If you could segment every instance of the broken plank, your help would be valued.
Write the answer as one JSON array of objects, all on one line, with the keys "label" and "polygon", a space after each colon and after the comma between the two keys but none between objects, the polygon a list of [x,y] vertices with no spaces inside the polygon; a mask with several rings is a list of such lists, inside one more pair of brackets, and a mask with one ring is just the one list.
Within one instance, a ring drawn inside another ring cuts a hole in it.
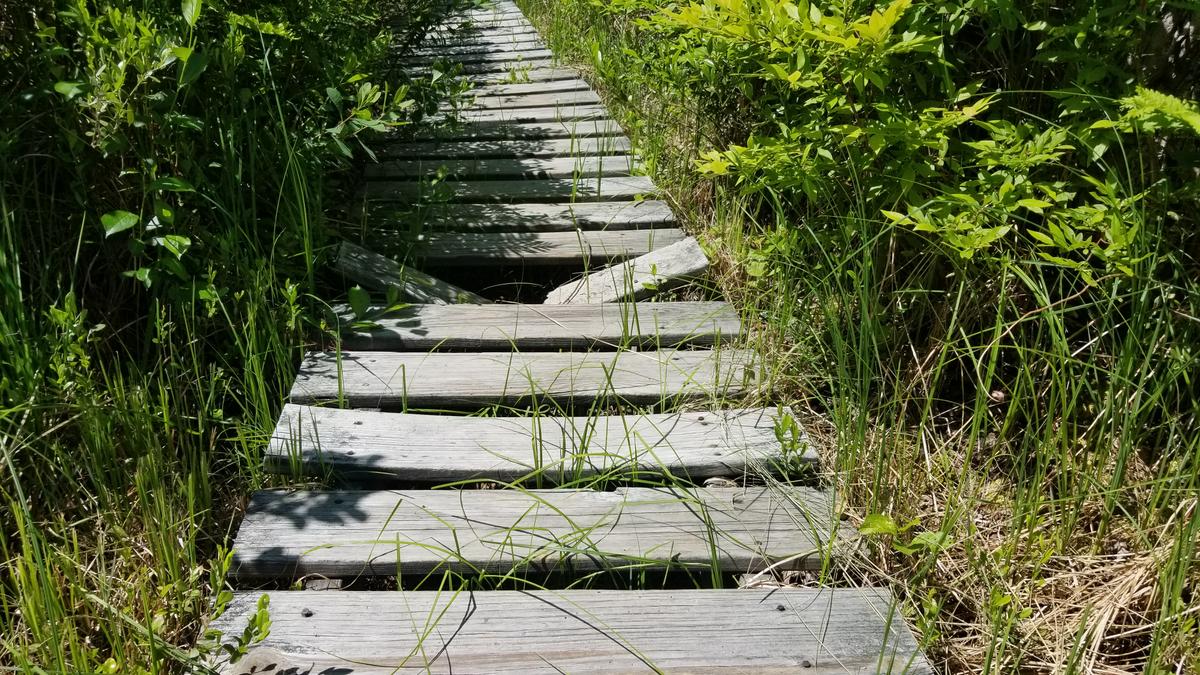
[{"label": "broken plank", "polygon": [[484,298],[412,268],[348,242],[343,242],[335,263],[337,270],[360,285],[379,291],[387,291],[392,288],[397,288],[404,299],[421,303],[442,304],[464,302],[480,304],[489,302]]},{"label": "broken plank", "polygon": [[373,221],[381,228],[391,227],[406,231],[529,232],[556,232],[582,230],[621,230],[651,228],[676,222],[674,214],[665,202],[652,200],[634,202],[584,202],[573,204],[434,204],[413,212],[400,212],[377,206],[371,212]]},{"label": "broken plank", "polygon": [[647,175],[622,177],[583,177],[576,179],[552,179],[465,181],[448,181],[435,184],[409,181],[373,181],[366,184],[365,189],[369,198],[374,201],[400,200],[412,203],[418,200],[437,202],[515,202],[626,201],[654,195],[658,189]]},{"label": "broken plank", "polygon": [[628,155],[612,156],[587,156],[552,158],[436,159],[393,160],[366,166],[364,174],[367,179],[417,179],[425,177],[438,176],[466,179],[569,178],[576,176],[629,176],[636,167],[635,158]]},{"label": "broken plank", "polygon": [[391,409],[410,408],[478,408],[496,405],[554,401],[577,406],[606,402],[654,405],[737,396],[749,391],[758,374],[752,352],[741,350],[670,350],[638,352],[546,353],[479,352],[475,353],[311,352],[304,359],[290,393],[291,402],[301,404],[338,401],[350,407]]},{"label": "broken plank", "polygon": [[633,565],[640,569],[683,569],[755,572],[775,564],[780,569],[814,569],[845,540],[829,492],[799,487],[716,489],[673,488],[619,488],[611,492],[580,490],[369,490],[306,491],[264,490],[253,494],[235,540],[231,574],[240,579],[292,578],[315,574],[330,577],[421,575],[446,571],[509,573],[525,570],[586,572]]},{"label": "broken plank", "polygon": [[344,479],[363,478],[396,480],[408,483],[445,483],[463,481],[543,481],[555,485],[601,476],[614,480],[638,480],[669,475],[696,482],[715,476],[740,476],[752,471],[770,471],[770,465],[779,461],[816,463],[817,457],[806,436],[798,439],[786,458],[776,434],[776,424],[790,412],[770,409],[750,409],[619,416],[478,418],[361,411],[287,404],[284,409],[264,455],[266,470],[287,474],[326,475],[331,472]]},{"label": "broken plank", "polygon": [[708,266],[707,257],[695,239],[690,237],[673,245],[656,250],[638,258],[599,271],[550,291],[544,303],[549,304],[599,303],[642,298],[677,286],[699,277]]},{"label": "broken plank", "polygon": [[472,350],[495,351],[565,350],[589,348],[603,350],[631,346],[662,348],[685,344],[705,346],[736,340],[742,333],[738,315],[730,305],[722,302],[658,302],[582,305],[525,305],[521,304],[451,305],[412,305],[374,319],[374,327],[343,335],[343,349],[385,351]]},{"label": "broken plank", "polygon": [[723,673],[772,674],[897,673],[929,675],[933,673],[903,617],[902,606],[886,588],[783,588],[752,590],[691,589],[681,590],[442,591],[351,591],[318,595],[297,591],[237,591],[224,614],[211,625],[232,648],[254,615],[261,595],[269,596],[271,632],[236,665],[225,666],[222,675],[250,675],[254,673],[343,673],[357,675],[390,675],[401,672],[553,675],[557,673]]},{"label": "broken plank", "polygon": [[462,159],[479,158],[530,157],[547,158],[559,156],[590,155],[618,155],[628,153],[631,149],[631,142],[623,136],[599,136],[586,138],[541,139],[506,139],[471,141],[424,141],[387,143],[376,147],[375,151],[380,158],[402,158],[408,160],[420,158]]},{"label": "broken plank", "polygon": [[636,257],[682,240],[686,235],[677,228],[600,231],[524,233],[433,233],[421,235],[421,241],[412,246],[412,254],[421,257],[429,267],[485,267],[518,265],[533,266],[564,266],[583,267]]}]

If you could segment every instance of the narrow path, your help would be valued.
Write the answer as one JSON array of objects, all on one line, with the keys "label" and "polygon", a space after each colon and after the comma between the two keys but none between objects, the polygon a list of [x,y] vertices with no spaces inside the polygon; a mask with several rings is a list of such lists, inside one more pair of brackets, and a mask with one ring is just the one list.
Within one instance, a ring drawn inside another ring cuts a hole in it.
[{"label": "narrow path", "polygon": [[[501,0],[447,21],[405,63],[429,69],[454,60],[474,84],[475,103],[459,116],[465,122],[439,137],[385,145],[365,177],[373,230],[364,247],[346,245],[338,268],[357,283],[418,301],[344,337],[340,350],[312,353],[303,363],[266,455],[270,471],[333,478],[339,489],[261,492],[253,495],[235,542],[235,599],[213,627],[240,636],[263,593],[270,594],[271,634],[225,672],[388,673],[409,669],[459,673],[604,672],[929,672],[886,588],[735,588],[738,575],[836,567],[854,554],[854,535],[842,528],[829,492],[757,480],[775,465],[818,461],[802,442],[783,443],[796,429],[786,409],[726,407],[759,386],[754,352],[741,348],[742,326],[735,311],[723,302],[630,302],[700,273],[704,257],[679,228],[649,177],[639,176],[632,146],[587,84],[558,63],[514,4]],[[522,299],[549,298],[563,304],[493,304],[482,280],[499,272],[523,280]],[[387,257],[398,245],[450,280],[419,274]],[[395,212],[395,204],[424,204],[414,212]],[[562,269],[567,285],[547,294]],[[524,274],[545,281],[530,291]]]}]

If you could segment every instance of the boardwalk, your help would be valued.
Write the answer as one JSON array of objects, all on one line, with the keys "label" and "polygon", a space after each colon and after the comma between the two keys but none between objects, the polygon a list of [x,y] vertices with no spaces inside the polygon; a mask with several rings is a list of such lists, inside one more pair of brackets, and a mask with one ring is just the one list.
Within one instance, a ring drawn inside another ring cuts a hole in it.
[{"label": "boardwalk", "polygon": [[[266,454],[268,471],[328,479],[337,489],[269,490],[252,495],[236,539],[232,575],[238,590],[228,610],[213,624],[231,640],[241,634],[264,592],[270,596],[271,633],[236,664],[217,664],[225,673],[560,672],[929,672],[929,668],[886,588],[736,588],[736,575],[839,567],[855,556],[855,534],[841,525],[834,494],[814,486],[764,485],[754,477],[819,461],[785,409],[769,404],[761,360],[744,343],[744,328],[734,308],[723,302],[656,299],[671,284],[703,276],[704,253],[681,231],[651,179],[641,174],[633,146],[587,83],[557,61],[515,5],[504,0],[446,19],[403,63],[418,70],[456,61],[476,88],[460,122],[436,137],[381,145],[381,162],[364,173],[372,232],[361,245],[347,244],[336,264],[348,280],[383,294],[390,290],[415,303],[345,332],[340,343],[305,357]],[[556,269],[566,282],[524,294],[549,302],[498,303],[468,272]],[[415,230],[406,250],[430,272],[459,271],[451,283],[381,255]],[[338,590],[262,590],[317,586]]]}]

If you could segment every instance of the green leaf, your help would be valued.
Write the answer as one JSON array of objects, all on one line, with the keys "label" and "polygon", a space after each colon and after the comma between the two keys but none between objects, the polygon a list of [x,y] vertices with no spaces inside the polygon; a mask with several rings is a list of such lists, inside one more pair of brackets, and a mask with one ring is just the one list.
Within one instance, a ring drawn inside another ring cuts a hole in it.
[{"label": "green leaf", "polygon": [[369,310],[370,300],[369,293],[360,286],[356,285],[348,291],[348,297],[351,308],[356,318],[362,320],[367,316]]},{"label": "green leaf", "polygon": [[181,13],[185,21],[189,27],[194,27],[200,15],[202,8],[203,0],[181,0]]},{"label": "green leaf", "polygon": [[858,528],[860,533],[866,535],[887,535],[894,536],[899,533],[899,528],[893,519],[889,516],[885,514],[870,514],[865,517],[863,524]]},{"label": "green leaf", "polygon": [[946,533],[938,531],[928,531],[919,533],[912,538],[911,544],[915,546],[920,547],[932,552],[937,552],[949,547],[950,543],[948,535]]},{"label": "green leaf", "polygon": [[174,255],[177,259],[182,257],[191,244],[190,238],[180,235],[166,235],[159,237],[155,237],[151,242],[165,248]]},{"label": "green leaf", "polygon": [[153,191],[188,192],[195,192],[194,187],[188,182],[176,177],[164,177],[155,180],[150,184],[149,189]]},{"label": "green leaf", "polygon": [[101,222],[104,229],[106,238],[123,231],[130,229],[138,224],[140,218],[135,214],[122,210],[116,210],[101,216]]},{"label": "green leaf", "polygon": [[149,268],[140,268],[136,270],[127,271],[123,273],[124,276],[134,278],[143,283],[146,288],[150,288],[152,283]]},{"label": "green leaf", "polygon": [[64,95],[67,99],[71,99],[84,92],[84,83],[80,82],[62,81],[58,81],[54,86],[55,91],[60,94]]},{"label": "green leaf", "polygon": [[207,66],[208,62],[208,56],[204,53],[194,53],[184,60],[179,77],[179,87],[186,86],[194,82],[203,73]]}]

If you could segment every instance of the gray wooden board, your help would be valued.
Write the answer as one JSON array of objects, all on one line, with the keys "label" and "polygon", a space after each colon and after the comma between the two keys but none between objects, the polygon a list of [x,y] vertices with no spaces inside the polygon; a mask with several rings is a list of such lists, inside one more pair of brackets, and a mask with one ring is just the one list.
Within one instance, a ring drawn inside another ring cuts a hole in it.
[{"label": "gray wooden board", "polygon": [[485,85],[470,90],[467,95],[484,96],[510,96],[586,90],[590,90],[589,84],[580,78],[559,80],[548,82],[537,82]]},{"label": "gray wooden board", "polygon": [[584,156],[549,158],[442,159],[393,160],[366,166],[364,174],[367,179],[415,179],[437,175],[464,179],[485,178],[489,179],[546,178],[569,178],[575,176],[629,176],[637,165],[634,157],[627,155],[611,156]]},{"label": "gray wooden board", "polygon": [[412,56],[441,57],[452,59],[460,55],[483,53],[492,53],[506,51],[523,51],[533,49],[543,49],[547,48],[542,40],[535,38],[526,38],[518,41],[510,41],[502,43],[486,43],[482,44],[469,42],[447,41],[440,44],[415,48],[408,53]]},{"label": "gray wooden board", "polygon": [[604,119],[596,120],[575,120],[529,123],[505,123],[501,124],[489,123],[466,124],[459,128],[437,130],[435,134],[439,142],[452,141],[497,140],[512,139],[516,140],[577,139],[598,137],[623,136],[623,130],[615,121]]},{"label": "gray wooden board", "polygon": [[441,570],[505,573],[516,570],[589,572],[610,567],[718,569],[730,573],[759,571],[774,564],[780,569],[819,568],[825,555],[837,556],[849,537],[834,512],[831,493],[800,487],[705,489],[677,488],[619,488],[610,492],[583,490],[362,490],[306,491],[264,490],[253,494],[235,540],[231,573],[239,579],[312,576],[347,577],[410,574],[422,575]]},{"label": "gray wooden board", "polygon": [[442,349],[500,351],[515,349],[523,351],[592,348],[604,350],[631,344],[642,346],[710,345],[737,339],[742,332],[739,317],[731,306],[723,302],[659,302],[571,305],[488,304],[484,305],[411,305],[376,319],[371,330],[343,335],[343,348],[353,350],[397,351]]},{"label": "gray wooden board", "polygon": [[579,268],[633,258],[682,240],[687,236],[678,228],[666,227],[653,229],[566,232],[464,233],[429,233],[421,235],[421,241],[412,246],[412,254],[422,258],[429,267],[486,267],[519,265],[530,266],[569,266]]},{"label": "gray wooden board", "polygon": [[631,142],[623,136],[600,136],[587,138],[539,139],[501,139],[485,141],[421,141],[401,143],[387,143],[374,147],[376,154],[381,158],[414,159],[418,158],[465,159],[503,158],[508,157],[531,158],[547,158],[559,156],[592,155],[616,155],[628,153],[631,149]]},{"label": "gray wooden board", "polygon": [[[478,74],[492,74],[501,73],[507,77],[511,76],[516,81],[520,81],[521,73],[527,69],[553,67],[556,59],[550,58],[533,58],[531,59],[475,63],[454,64],[461,73],[469,75]],[[417,74],[427,73],[431,71],[430,66],[420,65],[413,65],[406,69]]]},{"label": "gray wooden board", "polygon": [[478,30],[505,28],[526,28],[533,31],[532,26],[524,16],[509,14],[503,15],[480,15],[457,17],[453,17],[439,25],[434,27],[434,30],[459,30],[465,32],[472,32]]},{"label": "gray wooden board", "polygon": [[349,242],[343,242],[335,263],[336,269],[362,286],[380,291],[397,288],[404,299],[421,303],[442,304],[464,302],[481,304],[488,302],[484,298],[408,266],[404,266],[386,257],[369,251]]},{"label": "gray wooden board", "polygon": [[506,71],[486,73],[467,74],[460,76],[460,79],[469,83],[480,84],[521,83],[543,82],[577,78],[580,74],[572,69],[542,65],[536,67],[524,68],[517,71]]},{"label": "gray wooden board", "polygon": [[442,32],[428,36],[427,40],[420,44],[419,48],[435,49],[441,47],[479,46],[486,45],[511,45],[523,42],[540,41],[541,37],[535,32],[526,32],[516,33],[492,34],[458,34]]},{"label": "gray wooden board", "polygon": [[550,291],[545,300],[545,304],[599,303],[641,299],[677,286],[697,278],[706,270],[708,263],[707,257],[695,239],[690,237],[671,245],[660,248],[640,257],[603,269]]},{"label": "gray wooden board", "polygon": [[584,104],[596,104],[600,102],[599,96],[589,89],[579,89],[567,91],[504,94],[496,95],[481,95],[475,91],[471,104],[464,109],[470,110],[487,109],[502,109],[544,107]]},{"label": "gray wooden board", "polygon": [[446,61],[456,63],[482,63],[500,61],[507,61],[545,59],[551,58],[553,54],[549,49],[528,49],[530,50],[490,52],[461,53],[433,55],[416,55],[397,58],[398,63],[405,66],[426,65],[439,61]]},{"label": "gray wooden board", "polygon": [[[344,477],[381,477],[413,483],[489,480],[511,482],[532,476],[556,484],[603,474],[619,479],[641,479],[668,474],[695,481],[715,476],[739,476],[751,471],[769,470],[770,463],[781,459],[781,445],[774,432],[779,410],[750,409],[625,416],[476,418],[361,411],[287,404],[265,452],[267,470],[288,474],[294,469],[321,476],[329,469]],[[804,439],[793,459],[815,463],[817,456]]]},{"label": "gray wooden board", "polygon": [[342,400],[348,407],[409,408],[478,408],[492,405],[554,400],[566,405],[588,405],[599,401],[651,405],[743,395],[753,384],[757,374],[751,351],[738,350],[670,350],[635,352],[549,352],[406,353],[370,351],[310,352],[303,361],[290,393],[291,403],[308,404]]},{"label": "gray wooden board", "polygon": [[391,211],[381,205],[371,212],[371,221],[379,228],[394,228],[406,231],[523,232],[557,232],[581,230],[622,230],[651,228],[674,223],[674,214],[664,201],[647,200],[636,202],[584,202],[573,204],[433,204],[414,213]]},{"label": "gray wooden board", "polygon": [[584,177],[577,179],[553,179],[449,181],[434,184],[410,181],[372,181],[365,184],[366,195],[373,201],[389,201],[399,200],[411,203],[420,200],[435,202],[542,202],[626,201],[652,196],[658,191],[652,180],[646,176],[612,177]]},{"label": "gray wooden board", "polygon": [[[604,105],[566,105],[550,107],[480,109],[473,108],[446,114],[453,114],[453,118],[465,124],[513,124],[599,120],[607,118],[609,114]],[[442,113],[435,120],[445,119]]]},{"label": "gray wooden board", "polygon": [[848,673],[898,673],[933,675],[891,592],[882,588],[775,588],[731,590],[405,591],[351,591],[316,595],[299,591],[237,591],[225,614],[212,624],[230,643],[242,633],[264,592],[270,598],[271,632],[240,664],[223,668],[222,675],[297,673],[355,675],[391,675],[399,671],[462,675],[586,673],[592,674],[671,673],[728,673],[829,675]]}]

